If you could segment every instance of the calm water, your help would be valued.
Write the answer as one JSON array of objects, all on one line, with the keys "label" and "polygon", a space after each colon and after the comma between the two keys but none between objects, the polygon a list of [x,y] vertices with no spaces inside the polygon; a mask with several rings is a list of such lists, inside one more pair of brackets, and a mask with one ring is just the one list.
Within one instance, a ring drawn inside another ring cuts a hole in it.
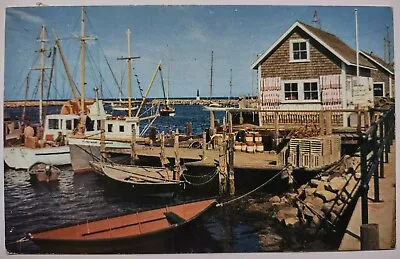
[{"label": "calm water", "polygon": [[[179,197],[174,200],[148,199],[131,197],[121,194],[115,188],[91,173],[78,175],[74,175],[70,167],[61,167],[62,173],[58,182],[49,184],[34,184],[29,182],[29,175],[26,171],[8,169],[4,175],[5,225],[5,239],[7,251],[21,253],[40,253],[39,249],[31,241],[15,244],[14,242],[30,232],[35,232],[54,227],[69,224],[127,213],[140,209],[174,203],[200,197]],[[187,233],[176,241],[176,246],[172,252],[181,253],[226,252],[255,252],[259,250],[258,239],[251,226],[231,221],[228,213],[224,207],[211,211],[202,217],[200,221],[193,225]],[[199,134],[209,126],[209,113],[205,111],[199,106],[176,106],[177,113],[175,117],[161,117],[157,119],[156,126],[158,131],[178,128],[184,133],[184,123],[189,119],[193,124],[193,134]],[[5,109],[12,116],[20,115],[20,109]],[[28,113],[33,120],[37,113],[37,109],[29,109]],[[217,118],[222,119],[223,114],[218,114]],[[170,251],[156,251],[161,253]],[[207,192],[202,195],[207,196]]]}]

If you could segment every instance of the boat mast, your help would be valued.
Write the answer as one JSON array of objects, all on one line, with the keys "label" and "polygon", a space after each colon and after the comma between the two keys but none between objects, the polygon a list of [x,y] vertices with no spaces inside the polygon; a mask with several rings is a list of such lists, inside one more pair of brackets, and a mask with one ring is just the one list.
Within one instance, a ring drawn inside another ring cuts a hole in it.
[{"label": "boat mast", "polygon": [[81,50],[80,61],[81,65],[80,69],[81,89],[81,111],[85,113],[85,11],[83,6],[81,9],[81,40]]},{"label": "boat mast", "polygon": [[211,104],[212,92],[212,84],[213,68],[213,50],[211,53],[211,64],[210,75],[211,73],[210,80],[210,102]]},{"label": "boat mast", "polygon": [[132,60],[140,58],[141,57],[132,57],[131,55],[130,38],[131,32],[129,28],[128,28],[127,32],[128,52],[128,56],[126,57],[117,58],[117,60],[127,60],[128,71],[127,78],[128,97],[128,117],[132,117],[132,111],[131,106],[132,108],[131,91],[131,76],[132,64]]},{"label": "boat mast", "polygon": [[232,94],[232,69],[230,69],[230,92],[229,96],[228,103],[230,103],[230,101]]},{"label": "boat mast", "polygon": [[46,28],[45,30],[45,25],[42,25],[40,41],[41,41],[41,50],[40,48],[41,56],[40,76],[40,91],[39,110],[39,118],[40,126],[43,126],[43,97],[44,79],[44,74],[45,66],[44,68],[45,49],[45,42],[47,41],[45,38],[45,34]]}]

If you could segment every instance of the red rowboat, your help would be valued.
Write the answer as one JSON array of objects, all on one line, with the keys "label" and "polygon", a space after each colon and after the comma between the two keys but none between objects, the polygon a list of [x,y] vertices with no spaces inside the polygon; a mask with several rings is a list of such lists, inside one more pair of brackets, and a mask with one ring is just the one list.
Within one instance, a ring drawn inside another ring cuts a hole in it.
[{"label": "red rowboat", "polygon": [[38,233],[29,233],[28,236],[44,252],[69,254],[102,253],[131,252],[129,253],[155,253],[157,245],[164,245],[172,240],[177,231],[187,225],[206,211],[216,205],[216,199],[205,200],[187,203],[156,209],[139,212],[80,224],[72,226],[59,228]]}]

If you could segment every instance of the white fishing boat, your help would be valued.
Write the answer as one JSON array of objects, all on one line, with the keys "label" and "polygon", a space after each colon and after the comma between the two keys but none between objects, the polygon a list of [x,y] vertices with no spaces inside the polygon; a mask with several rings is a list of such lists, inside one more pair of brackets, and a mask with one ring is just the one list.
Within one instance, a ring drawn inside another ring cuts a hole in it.
[{"label": "white fishing boat", "polygon": [[[130,54],[130,31],[128,28],[128,57],[118,59],[127,60],[128,68],[127,82],[128,92],[128,116],[122,117],[115,117],[107,115],[104,121],[104,140],[105,148],[122,149],[131,148],[133,134],[136,139],[136,143],[140,144],[144,144],[145,140],[144,135],[159,115],[159,105],[146,105],[146,98],[152,86],[156,76],[159,71],[162,81],[161,67],[161,63],[158,64],[155,72],[148,86],[140,104],[134,114],[132,109],[131,90],[131,61],[140,57],[132,57]],[[93,124],[92,127],[86,127],[85,136],[74,135],[69,138],[69,143],[72,169],[76,173],[91,172],[89,161],[97,161],[101,160],[101,154],[100,150],[101,142],[101,121],[103,117],[100,113],[90,117]],[[140,130],[140,123],[146,124],[144,128]]]}]

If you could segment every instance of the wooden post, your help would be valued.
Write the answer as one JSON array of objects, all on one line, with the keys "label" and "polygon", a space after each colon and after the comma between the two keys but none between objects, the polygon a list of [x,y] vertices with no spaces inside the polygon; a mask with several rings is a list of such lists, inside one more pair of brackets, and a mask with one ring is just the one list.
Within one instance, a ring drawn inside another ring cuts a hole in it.
[{"label": "wooden post", "polygon": [[230,112],[228,112],[228,131],[230,134],[233,133],[233,126],[232,117],[232,113]]},{"label": "wooden post", "polygon": [[370,125],[370,116],[368,111],[366,109],[364,112],[364,123],[365,129],[368,129]]},{"label": "wooden post", "polygon": [[331,135],[332,133],[332,111],[325,111],[325,117],[326,121],[325,119],[326,125],[325,124],[326,131],[326,135]]},{"label": "wooden post", "polygon": [[101,121],[100,127],[101,131],[100,142],[100,160],[102,163],[105,162],[106,158],[106,154],[105,137],[105,121],[103,118]]},{"label": "wooden post", "polygon": [[275,137],[275,146],[279,145],[278,144],[278,138],[279,132],[278,127],[279,119],[278,115],[278,111],[275,111],[274,114],[274,121]]},{"label": "wooden post", "polygon": [[214,112],[212,111],[210,111],[210,134],[211,136],[215,134],[215,123],[214,125],[215,119]]},{"label": "wooden post", "polygon": [[165,154],[165,134],[163,130],[161,133],[161,142],[160,149],[161,147],[160,156],[160,161],[162,166],[165,167],[168,163],[169,165],[169,161]]},{"label": "wooden post", "polygon": [[244,113],[240,112],[239,124],[242,125],[244,123],[243,114]]},{"label": "wooden post", "polygon": [[181,170],[179,152],[179,132],[177,128],[176,131],[174,134],[174,154],[175,158],[174,175],[174,180],[179,180],[181,175]]},{"label": "wooden post", "polygon": [[200,160],[204,160],[205,159],[205,155],[207,147],[206,136],[206,132],[203,132],[202,147],[202,159]]},{"label": "wooden post", "polygon": [[320,136],[326,135],[325,134],[325,126],[324,115],[324,111],[322,110],[320,110],[319,115],[319,120],[320,132]]},{"label": "wooden post", "polygon": [[136,152],[136,128],[134,124],[132,128],[131,145],[131,164],[134,164],[135,162],[138,158]]},{"label": "wooden post", "polygon": [[361,246],[361,250],[379,250],[379,229],[378,224],[362,224],[360,227]]},{"label": "wooden post", "polygon": [[225,139],[224,141],[218,141],[220,142],[219,149],[219,165],[217,171],[218,169],[219,177],[219,195],[223,195],[227,193],[227,174],[228,176],[227,167],[227,147]]},{"label": "wooden post", "polygon": [[228,157],[228,174],[229,184],[229,194],[230,196],[234,196],[235,194],[235,186],[234,167],[234,134],[230,133],[232,134],[229,134]]},{"label": "wooden post", "polygon": [[356,107],[357,113],[357,132],[361,132],[361,111],[359,107],[358,106]]}]

